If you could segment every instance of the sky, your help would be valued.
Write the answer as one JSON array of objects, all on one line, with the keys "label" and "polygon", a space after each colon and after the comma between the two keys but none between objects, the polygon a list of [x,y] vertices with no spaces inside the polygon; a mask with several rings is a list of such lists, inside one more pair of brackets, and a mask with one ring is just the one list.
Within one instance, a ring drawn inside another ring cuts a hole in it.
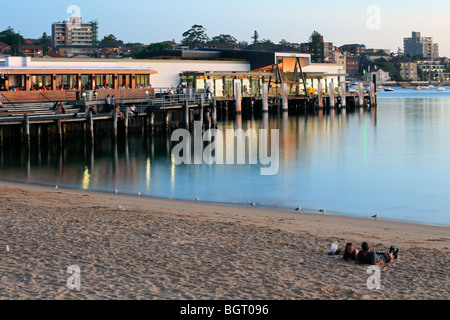
[{"label": "sky", "polygon": [[[310,35],[315,30],[322,34],[326,42],[332,42],[337,46],[352,43],[363,43],[367,48],[390,49],[396,52],[399,47],[403,50],[403,38],[410,37],[412,31],[419,31],[424,36],[433,37],[433,41],[440,44],[440,55],[450,57],[450,20],[447,16],[450,12],[450,1],[442,0],[419,1],[415,0],[344,1],[262,0],[229,0],[225,1],[185,0],[156,1],[132,0],[70,0],[43,0],[37,1],[23,0],[19,2],[1,0],[2,16],[0,23],[0,31],[10,26],[27,38],[38,38],[45,32],[50,35],[52,22],[67,20],[72,14],[81,15],[83,21],[98,20],[100,38],[112,34],[125,42],[140,42],[145,44],[170,40],[181,41],[183,33],[196,23],[205,26],[209,38],[221,34],[230,34],[240,41],[251,42],[254,31],[258,31],[261,39],[269,39],[276,43],[282,39],[296,43],[307,42]],[[72,6],[79,9],[74,12],[67,9]]]}]

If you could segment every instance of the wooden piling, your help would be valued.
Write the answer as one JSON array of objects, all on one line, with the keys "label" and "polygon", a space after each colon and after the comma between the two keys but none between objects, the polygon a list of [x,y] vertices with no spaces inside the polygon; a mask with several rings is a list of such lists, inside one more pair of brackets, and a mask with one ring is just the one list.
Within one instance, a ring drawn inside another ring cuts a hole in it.
[{"label": "wooden piling", "polygon": [[129,107],[127,107],[126,110],[124,117],[124,130],[125,136],[128,136],[129,119]]},{"label": "wooden piling", "polygon": [[89,111],[88,117],[87,119],[88,123],[88,127],[89,135],[88,135],[90,142],[93,142],[94,140],[94,123],[92,111]]},{"label": "wooden piling", "polygon": [[57,127],[57,134],[60,147],[61,145],[62,147],[63,139],[62,123],[60,119],[56,121]]},{"label": "wooden piling", "polygon": [[213,99],[212,104],[212,113],[211,111],[212,124],[213,128],[216,128],[217,126],[217,106],[216,99]]},{"label": "wooden piling", "polygon": [[155,118],[154,111],[149,108],[147,111],[148,122],[149,128],[149,133],[153,133],[154,131],[154,120]]},{"label": "wooden piling", "polygon": [[116,109],[114,107],[113,111],[112,120],[112,130],[113,140],[115,141],[117,140],[118,130],[118,122]]},{"label": "wooden piling", "polygon": [[282,83],[282,111],[288,111],[288,88],[287,83]]},{"label": "wooden piling", "polygon": [[364,99],[363,84],[364,83],[360,82],[358,84],[358,106],[361,107],[362,107],[364,103]]},{"label": "wooden piling", "polygon": [[189,103],[188,99],[187,101],[186,99],[184,102],[184,109],[183,107],[184,115],[184,124],[186,129],[189,130],[190,124],[189,104]]},{"label": "wooden piling", "polygon": [[269,111],[268,93],[268,85],[267,83],[263,83],[262,92],[262,112],[264,113]]},{"label": "wooden piling", "polygon": [[205,96],[201,95],[200,104],[200,121],[202,125],[203,128],[204,122],[204,97]]},{"label": "wooden piling", "polygon": [[344,108],[346,107],[346,86],[345,82],[342,82],[341,85],[341,107]]},{"label": "wooden piling", "polygon": [[330,85],[329,99],[329,103],[331,109],[335,108],[335,96],[334,87],[334,83],[335,82],[331,81],[329,87]]},{"label": "wooden piling", "polygon": [[24,131],[23,129],[24,135],[24,140],[23,140],[27,149],[29,149],[31,144],[30,135],[30,127],[29,118],[28,114],[25,114],[24,117]]},{"label": "wooden piling", "polygon": [[372,82],[369,85],[369,102],[371,107],[373,106],[374,100],[374,92],[373,90],[374,86]]},{"label": "wooden piling", "polygon": [[320,109],[323,108],[323,95],[322,88],[322,84],[319,80],[318,87],[318,106]]},{"label": "wooden piling", "polygon": [[242,98],[241,83],[239,82],[235,82],[235,100],[236,112],[237,114],[241,114],[242,112]]}]

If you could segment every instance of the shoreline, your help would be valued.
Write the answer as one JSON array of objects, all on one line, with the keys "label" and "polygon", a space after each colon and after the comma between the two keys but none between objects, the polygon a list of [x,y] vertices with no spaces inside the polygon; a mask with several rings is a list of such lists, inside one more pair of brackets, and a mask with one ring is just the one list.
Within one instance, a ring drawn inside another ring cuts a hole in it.
[{"label": "shoreline", "polygon": [[[31,187],[31,191],[35,188],[46,188],[49,190],[54,190],[81,193],[90,193],[94,195],[108,195],[128,197],[135,199],[148,199],[152,201],[171,201],[189,204],[200,204],[214,206],[222,206],[234,208],[248,209],[248,205],[221,202],[207,201],[191,201],[184,199],[168,198],[144,195],[140,196],[127,193],[123,193],[115,194],[104,191],[88,190],[83,190],[75,187],[63,186],[58,186],[59,189],[54,189],[54,187],[48,183],[44,183],[28,181],[23,181],[11,180],[0,178],[0,187],[7,186],[8,184],[13,185],[19,188],[27,186]],[[252,208],[253,210],[257,209],[264,210],[288,213],[306,214],[316,216],[325,216],[322,214],[318,214],[319,210],[304,209],[299,213],[286,207],[271,207],[259,206],[256,208]],[[416,225],[420,226],[439,227],[450,228],[450,225],[427,223],[402,220],[378,218],[377,221],[391,222],[395,223]],[[363,217],[342,212],[338,212],[331,210],[327,210],[326,216],[331,216],[352,219],[360,219],[368,221],[373,221],[373,218]]]},{"label": "shoreline", "polygon": [[[0,181],[0,250],[9,245],[11,252],[0,252],[0,299],[107,300],[111,299],[190,300],[303,300],[343,299],[358,300],[448,299],[448,265],[450,261],[450,236],[448,227],[433,226],[350,217],[291,212],[261,208],[243,207],[80,191],[19,184]],[[337,240],[341,242],[340,249],[347,242],[353,242],[358,249],[363,241],[368,241],[376,251],[387,251],[391,244],[400,248],[400,259],[381,268],[382,290],[367,289],[367,267],[343,262],[340,256],[327,256],[330,245]],[[80,292],[69,291],[66,286],[68,266],[80,265],[82,283]]]}]

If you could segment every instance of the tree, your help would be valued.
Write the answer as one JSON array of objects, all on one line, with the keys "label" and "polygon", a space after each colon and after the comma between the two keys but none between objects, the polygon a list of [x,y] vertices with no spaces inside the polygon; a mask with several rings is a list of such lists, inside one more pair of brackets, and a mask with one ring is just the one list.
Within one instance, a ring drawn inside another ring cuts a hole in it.
[{"label": "tree", "polygon": [[323,63],[324,61],[324,48],[323,39],[322,35],[318,32],[314,31],[311,35],[309,39],[309,48],[311,55],[312,61],[318,63]]},{"label": "tree", "polygon": [[47,34],[45,31],[42,36],[38,39],[38,43],[42,45],[43,49],[43,54],[45,55],[48,51],[51,44],[51,39]]},{"label": "tree", "polygon": [[131,52],[131,56],[136,59],[144,59],[149,56],[146,54],[152,51],[165,50],[169,50],[174,48],[171,44],[160,42],[157,43],[153,43],[149,44],[146,48],[143,48],[138,51],[135,50]]},{"label": "tree", "polygon": [[258,45],[270,46],[274,46],[275,44],[269,39],[263,39],[263,40],[258,42]]},{"label": "tree", "polygon": [[183,33],[182,36],[184,37],[181,42],[182,45],[189,46],[192,50],[196,44],[200,44],[205,43],[209,41],[209,38],[206,33],[206,29],[201,25],[193,25],[190,29]]},{"label": "tree", "polygon": [[237,39],[232,36],[228,34],[221,34],[218,36],[213,37],[209,43],[216,44],[224,44],[233,45],[237,43]]},{"label": "tree", "polygon": [[423,56],[424,55],[416,54],[418,55],[414,55],[411,59],[414,61],[419,61],[424,59]]},{"label": "tree", "polygon": [[21,45],[25,42],[25,40],[20,34],[15,32],[13,28],[9,27],[8,28],[0,33],[0,41],[1,41],[11,46],[11,50],[10,54],[14,56],[15,55],[17,56],[22,54],[20,49]]},{"label": "tree", "polygon": [[114,35],[110,34],[110,35],[104,37],[102,41],[101,42],[102,46],[109,47],[117,48],[120,45],[118,40]]},{"label": "tree", "polygon": [[253,45],[256,45],[260,42],[258,41],[260,37],[259,36],[258,32],[256,31],[254,31],[254,35],[252,37],[253,41]]}]

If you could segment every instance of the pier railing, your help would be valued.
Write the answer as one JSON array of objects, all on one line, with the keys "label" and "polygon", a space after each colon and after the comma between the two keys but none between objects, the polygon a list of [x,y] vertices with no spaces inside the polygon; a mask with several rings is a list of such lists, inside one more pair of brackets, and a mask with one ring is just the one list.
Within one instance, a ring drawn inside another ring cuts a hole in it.
[{"label": "pier railing", "polygon": [[86,101],[105,101],[108,95],[113,96],[118,103],[126,100],[139,99],[150,99],[154,97],[154,89],[150,88],[145,89],[112,89],[90,90],[58,90],[50,91],[52,90],[44,91],[9,91],[1,92],[1,95],[4,96],[6,101],[11,104],[18,103],[31,103],[54,102]]}]

